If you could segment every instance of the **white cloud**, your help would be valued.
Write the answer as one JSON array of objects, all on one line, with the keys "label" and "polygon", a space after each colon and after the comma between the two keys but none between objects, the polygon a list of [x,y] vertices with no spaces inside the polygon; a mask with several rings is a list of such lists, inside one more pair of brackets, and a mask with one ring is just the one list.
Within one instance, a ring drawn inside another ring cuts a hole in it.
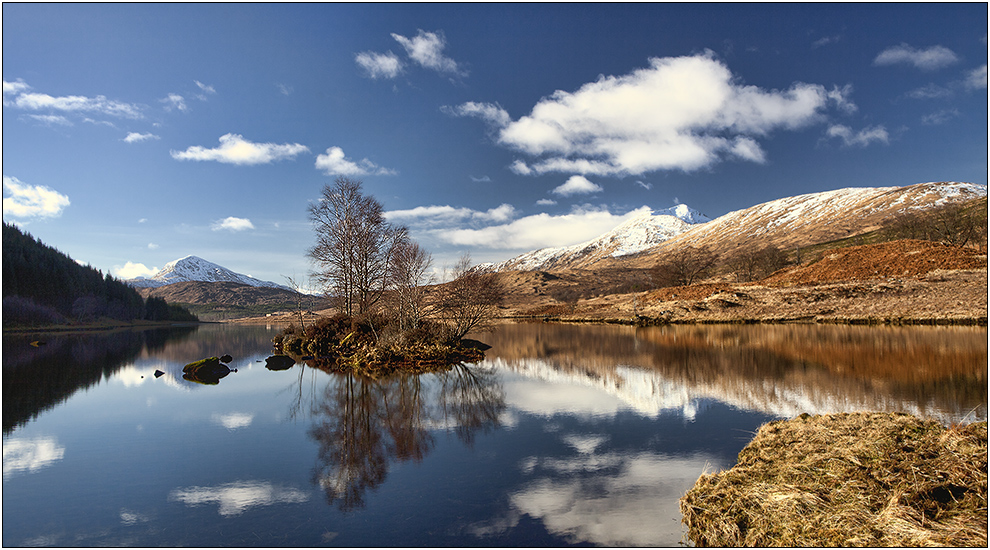
[{"label": "white cloud", "polygon": [[930,47],[926,49],[916,49],[905,43],[885,49],[874,60],[874,65],[909,64],[923,70],[933,70],[945,67],[957,62],[958,58],[952,50],[940,45]]},{"label": "white cloud", "polygon": [[279,90],[281,94],[288,96],[294,91],[293,87],[282,83],[276,83],[276,86]]},{"label": "white cloud", "polygon": [[250,229],[254,229],[254,226],[250,220],[245,218],[239,218],[231,216],[213,223],[211,229],[215,231],[223,230],[236,231],[241,231]]},{"label": "white cloud", "polygon": [[966,87],[973,89],[987,89],[988,83],[988,67],[985,63],[983,66],[968,72],[965,81],[964,80]]},{"label": "white cloud", "polygon": [[113,275],[121,279],[132,279],[140,277],[151,278],[161,270],[156,267],[148,267],[141,263],[135,263],[127,261],[124,266],[113,265],[112,270]]},{"label": "white cloud", "polygon": [[858,107],[847,98],[852,94],[853,88],[851,84],[847,84],[841,88],[837,86],[833,86],[833,89],[827,93],[828,99],[834,103],[838,109],[847,114],[851,114],[857,111]]},{"label": "white cloud", "polygon": [[125,138],[122,140],[127,143],[133,143],[145,141],[155,139],[160,139],[159,136],[155,135],[151,133],[145,133],[129,132]]},{"label": "white cloud", "polygon": [[521,249],[532,250],[547,247],[567,246],[593,239],[635,216],[640,216],[651,209],[646,206],[623,215],[612,214],[605,208],[580,207],[567,214],[554,216],[544,213],[524,217],[504,224],[478,228],[448,228],[432,230],[432,235],[443,242],[461,246],[474,246],[505,250]]},{"label": "white cloud", "polygon": [[193,80],[199,89],[206,93],[211,94],[216,94],[215,88],[211,85],[207,85],[197,80]]},{"label": "white cloud", "polygon": [[356,63],[366,72],[367,76],[374,79],[383,78],[391,79],[396,77],[402,72],[403,64],[395,54],[389,51],[383,54],[372,52],[363,52],[356,54],[355,59]]},{"label": "white cloud", "polygon": [[845,146],[852,146],[865,147],[873,142],[877,142],[885,144],[889,143],[889,135],[885,128],[881,125],[864,128],[858,132],[854,132],[850,127],[843,125],[832,125],[827,129],[826,136],[839,138]]},{"label": "white cloud", "polygon": [[390,34],[404,48],[411,59],[422,66],[443,73],[450,73],[461,76],[466,76],[466,72],[452,59],[443,55],[442,51],[447,43],[441,31],[436,33],[418,30],[418,35],[410,39],[395,33]]},{"label": "white cloud", "polygon": [[939,125],[959,116],[960,112],[956,109],[943,109],[922,117],[922,123],[928,125]]},{"label": "white cloud", "polygon": [[52,96],[48,94],[28,92],[32,88],[22,81],[12,82],[3,81],[3,106],[30,110],[52,110],[70,112],[97,112],[113,116],[136,119],[143,117],[137,105],[117,101],[109,100],[104,96],[100,95],[91,98],[84,96]]},{"label": "white cloud", "polygon": [[170,151],[171,156],[178,160],[212,161],[240,165],[249,165],[264,164],[285,159],[291,159],[301,153],[310,151],[307,147],[297,143],[291,144],[255,143],[245,140],[241,135],[229,133],[219,137],[220,147],[209,149],[199,146],[192,146],[184,151]]},{"label": "white cloud", "polygon": [[3,189],[11,195],[2,199],[3,217],[28,218],[46,218],[60,216],[64,208],[71,204],[68,197],[48,187],[39,185],[30,185],[23,182],[14,177],[3,175]]},{"label": "white cloud", "polygon": [[147,248],[150,250],[155,250],[161,247],[158,244],[154,243],[148,243]]},{"label": "white cloud", "polygon": [[445,105],[441,107],[441,111],[454,116],[470,116],[480,118],[493,126],[499,128],[503,128],[511,123],[511,116],[500,105],[474,102],[467,102],[461,105],[452,107]]},{"label": "white cloud", "polygon": [[636,175],[661,170],[692,171],[708,167],[727,157],[764,163],[764,155],[755,139],[778,129],[797,129],[824,120],[823,112],[831,103],[847,113],[854,107],[847,97],[852,88],[834,88],[830,92],[820,85],[797,83],[786,90],[767,90],[742,84],[710,51],[699,55],[671,58],[650,58],[650,66],[622,76],[605,76],[572,92],[558,91],[539,101],[529,114],[513,121],[499,105],[470,102],[444,110],[450,114],[480,117],[496,128],[498,143],[537,158],[531,164],[517,159],[510,169],[519,174],[566,172],[587,175]]},{"label": "white cloud", "polygon": [[188,111],[188,106],[186,105],[184,97],[178,94],[173,93],[169,93],[166,97],[160,100],[165,106],[166,111],[177,110],[184,112]]},{"label": "white cloud", "polygon": [[652,184],[652,183],[640,181],[641,180],[637,180],[635,183],[641,187],[647,190],[651,190],[653,185]]},{"label": "white cloud", "polygon": [[[20,79],[16,82],[12,82],[2,81],[2,93],[5,95],[9,94],[16,95],[20,93],[25,92],[31,88]],[[6,98],[5,100],[4,99],[6,105]]]},{"label": "white cloud", "polygon": [[469,176],[472,181],[478,183],[489,183],[492,181],[490,177],[486,175],[481,177]]},{"label": "white cloud", "polygon": [[411,209],[387,211],[384,215],[389,221],[401,224],[410,224],[418,226],[433,226],[467,221],[478,222],[504,222],[513,218],[517,212],[511,204],[504,203],[499,206],[485,211],[479,211],[464,207],[457,208],[447,205],[422,206]]},{"label": "white cloud", "polygon": [[576,175],[570,177],[565,183],[553,189],[552,193],[565,197],[577,194],[588,194],[602,192],[603,188],[584,177],[585,176]]},{"label": "white cloud", "polygon": [[813,49],[825,46],[826,45],[840,41],[843,37],[840,35],[834,35],[821,38],[812,43],[812,47]]},{"label": "white cloud", "polygon": [[934,99],[947,98],[952,96],[953,92],[948,88],[931,83],[927,85],[910,91],[906,95],[914,99]]},{"label": "white cloud", "polygon": [[327,149],[325,154],[318,155],[315,164],[316,168],[322,170],[328,175],[354,176],[375,175],[396,175],[397,171],[376,165],[366,158],[358,162],[352,161],[346,158],[343,150],[339,147],[334,146]]},{"label": "white cloud", "polygon": [[47,126],[59,125],[64,126],[71,126],[74,124],[65,117],[60,115],[24,115],[28,118]]},{"label": "white cloud", "polygon": [[536,201],[537,206],[538,205],[545,206],[550,206],[555,205],[558,203],[557,202],[551,199],[547,199],[543,198],[545,199],[540,199]]}]

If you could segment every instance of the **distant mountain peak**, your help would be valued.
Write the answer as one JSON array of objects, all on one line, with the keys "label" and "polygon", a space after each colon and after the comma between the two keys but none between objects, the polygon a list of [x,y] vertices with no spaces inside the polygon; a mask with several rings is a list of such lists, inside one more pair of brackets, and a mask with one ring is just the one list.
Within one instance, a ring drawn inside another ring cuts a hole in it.
[{"label": "distant mountain peak", "polygon": [[189,255],[167,263],[164,268],[151,278],[144,278],[132,279],[124,281],[132,286],[140,288],[154,288],[175,283],[191,281],[204,282],[232,282],[257,287],[277,288],[287,290],[293,290],[283,285],[268,281],[264,281],[238,273],[219,265],[194,255]]},{"label": "distant mountain peak", "polygon": [[708,217],[684,204],[679,204],[666,209],[654,211],[644,206],[642,214],[634,216],[603,235],[589,241],[569,246],[545,248],[524,254],[500,263],[486,265],[497,270],[546,270],[566,264],[570,265],[589,262],[608,257],[617,257],[635,254],[653,247],[685,231],[698,224],[710,221]]}]

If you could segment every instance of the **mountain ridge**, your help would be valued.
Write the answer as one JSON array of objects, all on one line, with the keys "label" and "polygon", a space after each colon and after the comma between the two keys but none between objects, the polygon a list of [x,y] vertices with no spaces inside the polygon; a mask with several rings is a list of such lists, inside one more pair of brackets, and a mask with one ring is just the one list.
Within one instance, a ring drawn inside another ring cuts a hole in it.
[{"label": "mountain ridge", "polygon": [[[488,268],[500,271],[556,271],[572,269],[643,268],[652,267],[660,256],[683,246],[706,246],[721,255],[748,248],[771,246],[783,249],[792,249],[846,237],[877,229],[897,215],[910,210],[923,210],[987,195],[987,186],[970,183],[945,181],[921,183],[899,187],[850,187],[777,199],[728,213],[713,220],[691,224],[677,218],[683,225],[666,225],[667,232],[658,229],[666,221],[665,214],[636,217],[595,239],[572,246],[532,251],[498,263],[486,264]],[[658,224],[657,231],[635,231],[638,225]]]}]

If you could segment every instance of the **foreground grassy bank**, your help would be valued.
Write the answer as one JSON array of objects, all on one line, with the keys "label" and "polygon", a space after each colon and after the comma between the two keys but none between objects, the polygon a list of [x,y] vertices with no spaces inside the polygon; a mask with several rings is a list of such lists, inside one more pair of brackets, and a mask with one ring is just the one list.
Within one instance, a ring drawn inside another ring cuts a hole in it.
[{"label": "foreground grassy bank", "polygon": [[700,546],[886,546],[987,546],[987,421],[947,429],[940,424],[904,414],[882,413],[854,413],[815,416],[805,415],[786,421],[772,422],[762,426],[753,441],[741,451],[736,466],[724,472],[702,475],[679,503],[691,541]]}]

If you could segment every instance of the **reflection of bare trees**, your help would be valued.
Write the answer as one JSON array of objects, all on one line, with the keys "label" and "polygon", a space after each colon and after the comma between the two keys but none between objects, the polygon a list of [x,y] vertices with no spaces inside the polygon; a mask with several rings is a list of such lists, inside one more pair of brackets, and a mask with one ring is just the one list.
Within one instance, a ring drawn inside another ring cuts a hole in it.
[{"label": "reflection of bare trees", "polygon": [[504,394],[494,371],[473,366],[458,365],[446,372],[431,376],[399,376],[378,380],[349,375],[335,375],[312,406],[314,421],[309,433],[320,444],[312,481],[325,491],[327,501],[345,511],[363,507],[365,492],[380,485],[387,477],[389,461],[422,460],[436,444],[430,430],[435,427],[453,429],[459,439],[470,445],[477,432],[497,428],[499,416],[505,407]]}]

